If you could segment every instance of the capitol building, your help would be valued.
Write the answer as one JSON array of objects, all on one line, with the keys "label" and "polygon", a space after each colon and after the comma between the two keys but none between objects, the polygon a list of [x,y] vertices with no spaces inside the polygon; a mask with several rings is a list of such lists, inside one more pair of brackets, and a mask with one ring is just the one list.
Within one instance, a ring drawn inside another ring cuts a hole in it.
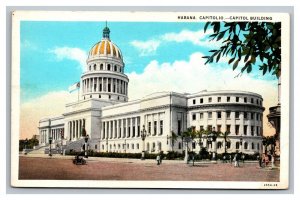
[{"label": "capitol building", "polygon": [[[110,29],[106,26],[103,30],[103,38],[90,49],[86,63],[86,70],[80,77],[78,101],[66,105],[65,112],[60,116],[52,118],[44,118],[39,121],[40,146],[45,146],[49,145],[49,137],[53,138],[52,143],[58,145],[62,144],[68,150],[80,151],[84,142],[83,129],[89,137],[88,144],[90,150],[101,152],[140,153],[144,150],[149,153],[167,152],[172,150],[180,152],[186,148],[186,144],[181,138],[184,131],[191,127],[195,130],[214,130],[220,132],[231,132],[228,136],[227,152],[233,152],[242,151],[248,154],[262,152],[263,114],[264,109],[262,96],[253,92],[229,90],[213,91],[203,91],[191,94],[172,92],[156,92],[137,100],[128,101],[128,84],[130,80],[124,72],[124,64],[121,50],[110,40]],[[224,137],[218,137],[216,141],[217,153],[224,153],[225,147]],[[200,144],[196,141],[188,143],[188,149],[199,152]],[[172,131],[179,137],[173,144],[171,140]],[[146,133],[145,141],[142,140],[141,133]],[[203,138],[203,147],[207,145],[207,139]]]}]

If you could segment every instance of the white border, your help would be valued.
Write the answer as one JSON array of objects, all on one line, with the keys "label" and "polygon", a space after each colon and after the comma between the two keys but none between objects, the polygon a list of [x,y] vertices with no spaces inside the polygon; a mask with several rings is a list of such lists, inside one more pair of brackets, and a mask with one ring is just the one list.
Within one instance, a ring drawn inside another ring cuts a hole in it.
[{"label": "white border", "polygon": [[12,105],[11,112],[11,130],[12,134],[11,149],[12,152],[11,157],[11,177],[12,185],[18,187],[78,187],[97,188],[101,187],[108,188],[210,188],[259,189],[285,189],[288,187],[289,151],[288,153],[289,145],[289,68],[290,64],[289,60],[290,22],[289,15],[284,13],[234,13],[235,16],[266,16],[270,16],[274,19],[272,21],[282,21],[282,85],[281,114],[281,159],[280,182],[276,182],[278,186],[276,188],[263,186],[265,182],[230,182],[214,181],[210,182],[206,181],[101,181],[78,181],[26,180],[18,180],[18,168],[19,154],[18,149],[20,113],[20,20],[43,21],[106,21],[131,21],[160,22],[164,21],[173,22],[198,22],[202,20],[177,20],[178,15],[193,15],[224,16],[225,19],[234,14],[231,13],[224,13],[220,12],[216,13],[182,12],[107,12],[90,11],[86,12],[80,11],[73,12],[67,11],[62,12],[54,11],[18,11],[13,13],[12,32],[12,76],[11,101]]}]

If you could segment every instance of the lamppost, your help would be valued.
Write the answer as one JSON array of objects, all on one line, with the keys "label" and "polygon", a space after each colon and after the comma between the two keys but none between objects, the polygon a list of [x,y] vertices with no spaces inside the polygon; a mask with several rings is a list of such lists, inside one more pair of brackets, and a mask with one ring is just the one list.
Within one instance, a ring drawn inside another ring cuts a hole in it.
[{"label": "lamppost", "polygon": [[61,129],[61,155],[63,155],[63,143],[64,133],[63,129]]},{"label": "lamppost", "polygon": [[125,149],[124,150],[126,155],[126,138],[125,141],[124,145]]},{"label": "lamppost", "polygon": [[242,151],[243,145],[242,147],[243,141],[243,137],[241,135],[240,140],[240,148],[241,148],[240,152],[242,155]]},{"label": "lamppost", "polygon": [[27,147],[28,139],[26,137],[25,143],[24,154],[27,155]]},{"label": "lamppost", "polygon": [[50,135],[49,140],[49,142],[50,146],[49,144],[50,147],[49,152],[49,156],[52,156],[51,151],[52,137]]},{"label": "lamppost", "polygon": [[145,129],[145,125],[143,125],[143,129],[141,131],[141,138],[143,142],[143,146],[142,150],[143,148],[141,160],[144,160],[145,158],[145,140],[147,131]]},{"label": "lamppost", "polygon": [[87,134],[84,139],[85,141],[85,158],[89,158],[88,157],[87,153],[88,155],[88,149],[87,144],[89,137]]},{"label": "lamppost", "polygon": [[217,156],[216,158],[216,144],[217,134],[215,130],[215,128],[214,126],[212,131],[208,136],[208,138],[211,144],[212,150],[212,154],[213,152],[212,156],[212,160],[216,160]]}]

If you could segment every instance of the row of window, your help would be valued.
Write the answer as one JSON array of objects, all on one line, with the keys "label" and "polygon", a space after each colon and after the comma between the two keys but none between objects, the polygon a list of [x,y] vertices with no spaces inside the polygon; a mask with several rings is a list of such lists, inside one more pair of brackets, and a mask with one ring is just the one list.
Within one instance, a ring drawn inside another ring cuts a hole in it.
[{"label": "row of window", "polygon": [[[231,117],[231,113],[235,113],[234,114],[235,119],[240,119],[241,114],[243,114],[243,118],[245,119],[249,119],[253,120],[256,119],[258,121],[262,121],[262,114],[258,113],[250,112],[243,112],[237,111],[233,112],[229,111],[226,111],[226,119],[230,119]],[[217,119],[222,119],[222,113],[221,111],[217,111],[216,114]],[[213,112],[207,112],[207,115],[208,119],[212,119]],[[200,120],[204,119],[204,112],[200,112],[199,114]],[[192,120],[197,120],[197,116],[196,113],[193,113],[192,116]]]},{"label": "row of window", "polygon": [[[255,150],[255,145],[252,141],[251,146],[251,148],[248,143],[249,142],[244,142],[243,147],[244,150]],[[222,149],[224,145],[224,142],[219,142],[221,141],[217,142],[217,149]],[[235,149],[238,150],[240,149],[240,143],[239,141],[235,143]],[[192,142],[192,149],[196,149],[196,142]],[[231,142],[227,142],[227,149],[231,149]],[[178,145],[178,149],[181,149],[182,147],[181,143],[179,141]],[[256,148],[258,150],[260,150],[260,145],[258,142]]]},{"label": "row of window", "polygon": [[[254,126],[242,125],[244,126],[237,125],[233,126],[229,125],[226,125],[226,132],[231,133],[231,128],[234,128],[233,133],[236,135],[241,135],[242,132],[244,135],[248,135],[248,131],[250,131],[251,136],[254,136],[256,132],[256,135],[259,136],[263,134],[261,132],[262,130],[260,126]],[[222,125],[217,125],[216,131],[218,132],[222,132]],[[212,130],[212,125],[208,125],[207,128],[207,130]],[[204,126],[200,126],[200,131],[203,130],[204,130]],[[248,130],[248,127],[250,127],[250,130]]]},{"label": "row of window", "polygon": [[[104,149],[106,148],[111,151],[114,150],[124,150],[122,151],[130,150],[134,150],[134,149],[138,150],[140,149],[140,145],[139,143],[133,144],[135,143],[126,143],[126,139],[124,142],[125,143],[112,144],[106,145],[102,144],[102,150],[106,150]],[[145,151],[150,151],[152,152],[161,151],[161,142],[157,142],[157,145],[154,141],[151,145],[151,149],[150,147],[150,143],[148,141],[146,144]]]},{"label": "row of window", "polygon": [[[238,103],[239,102],[241,103],[242,102],[246,103],[249,102],[253,104],[254,104],[255,101],[256,103],[256,104],[262,106],[262,101],[260,99],[256,99],[256,101],[255,100],[254,98],[242,97],[235,97],[235,101],[236,102]],[[206,98],[200,98],[199,102],[201,103],[199,104],[208,103],[212,103],[213,101],[213,97],[208,97]],[[215,97],[217,98],[215,102],[220,102],[225,102],[225,97],[223,97],[218,96],[220,97]],[[228,96],[226,98],[226,102],[232,102],[234,98],[234,97]],[[194,106],[196,103],[196,99],[193,99],[192,101]],[[223,98],[223,101],[222,100],[222,98]]]},{"label": "row of window", "polygon": [[[122,100],[126,102],[126,97],[123,97],[117,96],[117,100]],[[87,97],[92,98],[93,98],[93,95],[88,95],[90,96],[86,95],[85,94],[84,99],[85,101],[86,97],[89,98]],[[108,99],[111,99],[112,98],[111,95],[108,95]],[[98,95],[98,98],[100,99],[103,97],[100,95]]]},{"label": "row of window", "polygon": [[89,71],[103,70],[112,71],[123,73],[124,73],[123,68],[123,67],[116,65],[112,66],[114,65],[108,64],[103,64],[103,63],[99,65],[95,64],[93,65],[89,65]]},{"label": "row of window", "polygon": [[[126,123],[126,119],[115,120],[113,121],[107,122],[103,122],[102,130],[103,136],[102,134],[102,139],[108,138],[112,139],[113,138],[123,138],[136,137],[140,137],[141,130],[140,127],[140,117],[136,117],[138,118],[128,118]],[[163,120],[158,120],[160,121],[154,121],[153,124],[153,128],[151,122],[148,122],[146,132],[147,136],[153,135],[152,136],[158,135],[162,135],[163,133]],[[135,120],[137,120],[137,124],[136,122]],[[118,124],[117,126],[117,122],[118,120]],[[122,123],[122,128],[121,126]]]}]

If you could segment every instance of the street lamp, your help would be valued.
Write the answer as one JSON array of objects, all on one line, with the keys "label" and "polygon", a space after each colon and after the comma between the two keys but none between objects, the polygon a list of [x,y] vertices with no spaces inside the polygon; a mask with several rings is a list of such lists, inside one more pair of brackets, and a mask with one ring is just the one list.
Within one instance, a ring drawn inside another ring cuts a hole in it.
[{"label": "street lamp", "polygon": [[126,138],[125,141],[124,145],[125,149],[124,150],[126,155]]},{"label": "street lamp", "polygon": [[64,133],[63,129],[61,129],[61,155],[63,155],[63,143]]},{"label": "street lamp", "polygon": [[27,147],[28,139],[26,137],[25,143],[24,154],[27,155]]},{"label": "street lamp", "polygon": [[240,151],[242,155],[242,151],[243,145],[242,147],[243,141],[243,137],[241,135],[240,140],[241,151],[240,149]]},{"label": "street lamp", "polygon": [[143,129],[141,131],[141,138],[143,142],[143,148],[141,160],[144,160],[145,158],[145,149],[144,151],[145,147],[145,140],[147,131],[145,129],[145,125],[143,125]]},{"label": "street lamp", "polygon": [[212,154],[212,160],[216,160],[216,144],[217,134],[215,130],[215,128],[214,126],[212,131],[208,136],[208,138],[211,144],[213,156]]},{"label": "street lamp", "polygon": [[49,140],[50,147],[49,152],[49,156],[52,156],[51,152],[51,148],[52,138],[50,135]]},{"label": "street lamp", "polygon": [[89,135],[86,135],[84,139],[85,143],[85,158],[88,158],[87,152],[88,154],[87,150],[88,152],[87,144],[89,137]]}]

